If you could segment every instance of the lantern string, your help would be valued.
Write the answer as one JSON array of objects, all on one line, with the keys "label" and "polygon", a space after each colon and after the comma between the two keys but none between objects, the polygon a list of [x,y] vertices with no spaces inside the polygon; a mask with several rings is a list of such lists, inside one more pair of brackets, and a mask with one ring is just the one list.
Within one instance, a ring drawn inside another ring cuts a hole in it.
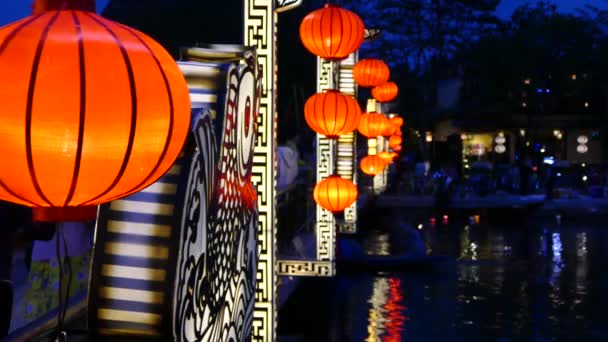
[{"label": "lantern string", "polygon": [[[64,330],[64,324],[71,291],[71,284],[73,277],[73,270],[69,258],[67,241],[63,224],[59,224],[56,233],[56,251],[59,273],[59,299],[57,319],[56,337],[56,341],[64,341],[67,337],[66,333]],[[65,298],[63,292],[64,283],[65,279],[64,268],[67,272],[68,276],[66,287]],[[61,245],[63,242],[63,249],[64,259],[61,255]]]}]

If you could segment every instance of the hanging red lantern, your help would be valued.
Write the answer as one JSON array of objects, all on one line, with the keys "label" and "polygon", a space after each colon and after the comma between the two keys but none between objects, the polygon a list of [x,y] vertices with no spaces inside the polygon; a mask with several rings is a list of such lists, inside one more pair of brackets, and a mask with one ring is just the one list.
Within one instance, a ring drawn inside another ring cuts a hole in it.
[{"label": "hanging red lantern", "polygon": [[360,163],[360,168],[365,174],[375,176],[383,171],[387,164],[381,156],[377,155],[369,155],[362,159]]},{"label": "hanging red lantern", "polygon": [[384,151],[377,154],[385,163],[386,164],[390,164],[393,160],[394,157],[392,153],[390,152]]},{"label": "hanging red lantern", "polygon": [[394,135],[399,128],[392,124],[390,120],[387,120],[387,123],[385,128],[382,134],[381,135],[385,137],[388,137]]},{"label": "hanging red lantern", "polygon": [[389,147],[393,148],[396,146],[401,146],[402,142],[402,138],[400,136],[394,135],[389,138]]},{"label": "hanging red lantern", "polygon": [[392,151],[399,152],[402,150],[402,146],[401,145],[397,145],[397,146],[390,147],[394,150]]},{"label": "hanging red lantern", "polygon": [[362,87],[373,87],[381,85],[387,82],[390,76],[390,71],[387,65],[382,60],[376,59],[361,59],[353,68],[353,76],[357,84]]},{"label": "hanging red lantern", "polygon": [[304,110],[306,122],[312,130],[331,139],[337,138],[341,135],[347,134],[355,130],[358,126],[361,115],[361,110],[356,100],[351,96],[345,95],[336,90],[331,89],[322,93],[318,93],[312,96],[306,101]]},{"label": "hanging red lantern", "polygon": [[374,99],[382,103],[391,101],[397,97],[398,93],[398,86],[393,82],[388,82],[381,85],[374,87],[371,92]]},{"label": "hanging red lantern", "polygon": [[305,48],[313,54],[327,60],[339,60],[347,57],[358,49],[363,41],[365,32],[364,24],[358,15],[353,12],[334,5],[327,4],[322,8],[314,11],[308,14],[303,20],[299,29],[300,38]]},{"label": "hanging red lantern", "polygon": [[404,123],[404,121],[402,117],[398,116],[395,116],[389,119],[392,123],[398,127],[402,127],[402,126]]},{"label": "hanging red lantern", "polygon": [[377,113],[371,112],[373,113],[366,113],[362,114],[359,122],[358,129],[359,133],[368,138],[374,138],[383,134],[387,128],[389,124],[388,119],[384,115]]},{"label": "hanging red lantern", "polygon": [[342,212],[345,209],[351,206],[358,197],[358,192],[357,188],[352,181],[344,179],[337,175],[331,175],[317,184],[314,189],[313,194],[314,199],[317,204],[325,209],[334,213]]},{"label": "hanging red lantern", "polygon": [[6,167],[0,169],[0,199],[34,207],[35,220],[82,219],[83,211],[89,219],[96,214],[95,206],[143,189],[163,175],[172,165],[180,152],[189,129],[190,119],[190,100],[186,81],[172,57],[154,40],[140,32],[87,11],[67,10],[41,11],[47,9],[86,9],[89,2],[49,0],[45,9],[43,1],[33,8],[41,13],[0,28],[0,114],[2,121],[0,136],[5,137],[0,148]]}]

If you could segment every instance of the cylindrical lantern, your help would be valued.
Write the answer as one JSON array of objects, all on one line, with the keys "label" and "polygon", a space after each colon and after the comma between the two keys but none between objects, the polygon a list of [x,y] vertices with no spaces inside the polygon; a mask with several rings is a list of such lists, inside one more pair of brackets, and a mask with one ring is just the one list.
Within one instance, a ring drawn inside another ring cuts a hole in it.
[{"label": "cylindrical lantern", "polygon": [[362,87],[373,87],[381,85],[387,82],[390,76],[390,71],[387,65],[382,60],[376,59],[362,59],[353,67],[353,76],[357,84]]},{"label": "cylindrical lantern", "polygon": [[392,149],[393,148],[396,146],[401,146],[402,142],[402,138],[400,136],[394,135],[389,138],[389,145]]},{"label": "cylindrical lantern", "polygon": [[581,154],[584,154],[588,152],[588,146],[584,144],[581,144],[577,146],[577,152]]},{"label": "cylindrical lantern", "polygon": [[364,113],[361,117],[359,122],[358,129],[359,133],[368,138],[374,138],[383,134],[387,128],[389,124],[388,119],[384,115],[377,113]]},{"label": "cylindrical lantern", "polygon": [[381,85],[374,87],[371,92],[373,97],[378,101],[383,103],[385,102],[389,102],[396,98],[398,94],[398,86],[393,82],[388,82]]},{"label": "cylindrical lantern", "polygon": [[580,144],[587,144],[589,139],[588,138],[586,135],[581,135],[577,137],[577,142]]},{"label": "cylindrical lantern", "polygon": [[494,151],[498,154],[502,154],[506,152],[506,146],[502,144],[497,144],[496,146],[495,144]]},{"label": "cylindrical lantern", "polygon": [[370,155],[363,158],[360,163],[360,167],[363,172],[368,175],[375,176],[383,171],[387,164],[381,156],[377,155]]},{"label": "cylindrical lantern", "polygon": [[170,168],[180,152],[189,128],[190,118],[190,102],[187,84],[173,58],[155,41],[141,32],[89,12],[58,10],[32,16],[0,28],[0,112],[2,116],[0,153],[6,166],[0,169],[0,199],[42,209],[36,219],[74,218],[69,214],[139,191],[154,182]]},{"label": "cylindrical lantern", "polygon": [[341,135],[347,134],[353,131],[358,127],[361,115],[361,110],[356,100],[351,96],[345,95],[336,90],[330,89],[325,92],[316,94],[312,96],[306,101],[304,110],[306,122],[312,130],[331,139],[337,138]]},{"label": "cylindrical lantern", "polygon": [[352,181],[344,179],[337,175],[332,175],[315,185],[313,196],[316,203],[325,209],[334,213],[340,212],[352,205],[358,196],[358,192],[357,188]]},{"label": "cylindrical lantern", "polygon": [[308,14],[303,20],[299,29],[300,38],[305,48],[313,54],[327,60],[338,60],[343,59],[358,49],[363,41],[365,29],[363,22],[358,15],[350,11],[334,5],[327,4],[322,8],[314,11]]}]

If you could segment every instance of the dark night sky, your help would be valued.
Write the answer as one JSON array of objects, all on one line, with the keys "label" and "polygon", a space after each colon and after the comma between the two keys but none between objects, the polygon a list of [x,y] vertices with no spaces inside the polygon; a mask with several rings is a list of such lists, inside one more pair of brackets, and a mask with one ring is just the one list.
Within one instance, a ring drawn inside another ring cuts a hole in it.
[{"label": "dark night sky", "polygon": [[[30,13],[31,9],[30,5],[33,0],[2,0],[0,3],[0,27],[13,21],[26,16]],[[575,8],[580,7],[587,3],[603,8],[608,8],[608,2],[604,0],[553,0],[559,7],[560,11],[571,11]],[[536,1],[534,0],[502,0],[497,12],[500,17],[504,18],[508,18],[514,9],[518,6],[528,1]],[[105,7],[110,0],[97,0],[98,13],[103,7]],[[200,0],[203,1],[212,1],[210,0]]]}]

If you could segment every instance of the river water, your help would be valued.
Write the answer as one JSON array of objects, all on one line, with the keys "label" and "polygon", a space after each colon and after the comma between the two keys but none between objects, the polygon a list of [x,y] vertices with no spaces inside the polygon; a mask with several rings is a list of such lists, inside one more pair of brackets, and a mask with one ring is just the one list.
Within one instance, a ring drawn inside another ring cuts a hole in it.
[{"label": "river water", "polygon": [[[424,241],[427,254],[450,256],[455,260],[431,271],[368,273],[339,272],[337,277],[330,279],[305,279],[279,315],[279,330],[282,335],[293,335],[307,341],[581,341],[608,341],[608,227],[594,224],[559,224],[551,223],[529,223],[523,226],[453,225],[433,227],[426,224],[419,232]],[[363,244],[370,253],[386,254],[391,252],[391,235],[381,228],[370,230]]]}]

